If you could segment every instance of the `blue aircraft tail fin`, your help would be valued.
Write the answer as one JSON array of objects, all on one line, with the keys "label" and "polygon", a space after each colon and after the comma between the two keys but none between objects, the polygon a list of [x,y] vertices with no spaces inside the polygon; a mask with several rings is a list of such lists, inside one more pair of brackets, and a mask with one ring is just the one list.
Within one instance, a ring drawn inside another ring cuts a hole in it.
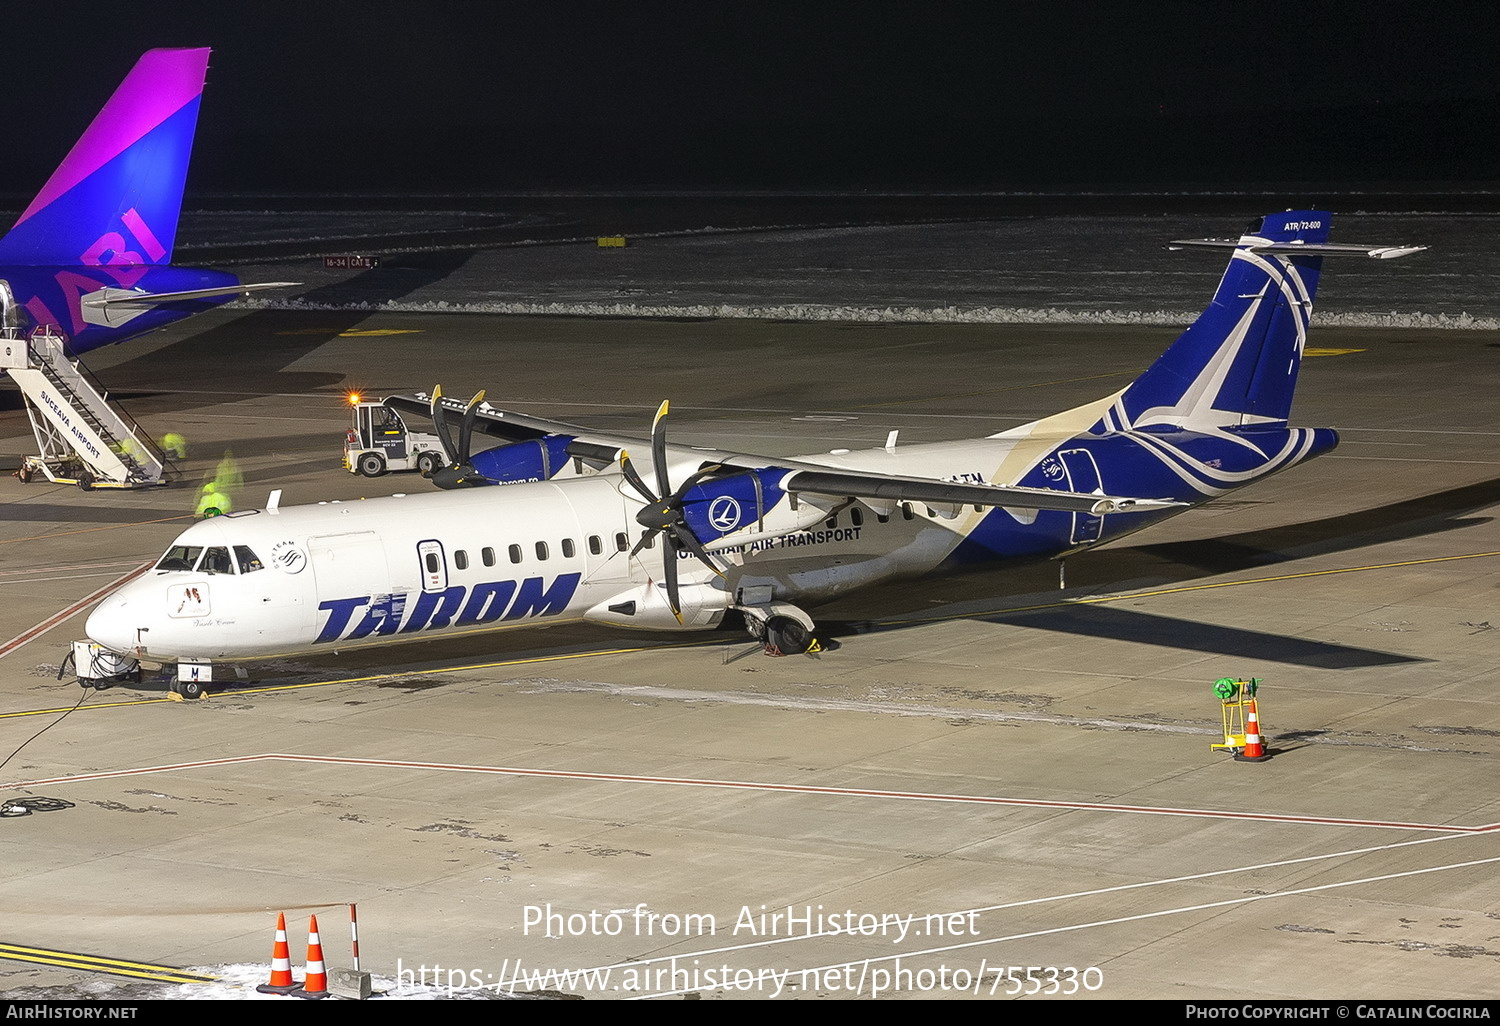
[{"label": "blue aircraft tail fin", "polygon": [[1403,255],[1394,251],[1327,245],[1331,214],[1319,211],[1291,211],[1267,216],[1237,240],[1187,240],[1173,245],[1232,248],[1231,260],[1210,305],[1159,359],[1119,396],[1104,419],[1104,427],[1114,430],[1158,426],[1209,427],[1287,423],[1323,257],[1335,253]]},{"label": "blue aircraft tail fin", "polygon": [[156,266],[170,263],[207,65],[209,49],[155,49],[143,55],[8,234],[0,242],[0,265],[39,266]]}]

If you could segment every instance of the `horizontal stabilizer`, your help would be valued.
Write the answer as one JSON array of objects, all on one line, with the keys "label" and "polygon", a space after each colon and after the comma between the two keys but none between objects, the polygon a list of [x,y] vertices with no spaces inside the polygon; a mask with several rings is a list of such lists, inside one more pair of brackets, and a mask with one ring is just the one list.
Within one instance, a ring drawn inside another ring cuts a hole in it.
[{"label": "horizontal stabilizer", "polygon": [[987,506],[1089,513],[1097,515],[1160,510],[1179,507],[1184,503],[1166,500],[1134,498],[1024,487],[977,484],[844,471],[795,470],[782,480],[780,487],[789,493],[811,493],[876,500]]},{"label": "horizontal stabilizer", "polygon": [[104,308],[113,305],[153,306],[171,302],[244,294],[267,289],[295,287],[303,283],[285,282],[245,283],[233,286],[203,289],[153,293],[124,289],[108,288],[86,295],[83,301],[88,305]]},{"label": "horizontal stabilizer", "polygon": [[111,327],[122,325],[150,309],[165,304],[243,295],[266,289],[293,287],[302,283],[270,282],[168,292],[154,292],[107,287],[81,297],[80,305],[83,319],[86,323]]},{"label": "horizontal stabilizer", "polygon": [[1246,249],[1257,253],[1264,252],[1295,254],[1314,256],[1364,256],[1376,259],[1391,259],[1406,256],[1426,250],[1427,246],[1376,246],[1357,244],[1344,244],[1288,242],[1257,242],[1244,239],[1198,239],[1194,240],[1172,240],[1166,244],[1166,248],[1173,250],[1188,248]]}]

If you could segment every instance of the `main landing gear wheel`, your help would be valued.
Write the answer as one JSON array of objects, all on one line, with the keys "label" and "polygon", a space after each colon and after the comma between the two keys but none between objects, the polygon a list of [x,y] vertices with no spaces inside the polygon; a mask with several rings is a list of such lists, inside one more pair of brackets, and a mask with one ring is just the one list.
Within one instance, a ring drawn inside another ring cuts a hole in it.
[{"label": "main landing gear wheel", "polygon": [[778,655],[797,655],[817,651],[817,642],[812,632],[796,619],[785,616],[773,616],[767,621],[764,639],[767,654]]},{"label": "main landing gear wheel", "polygon": [[356,469],[361,475],[372,478],[380,476],[385,472],[386,466],[384,458],[377,453],[364,453],[357,459]]}]

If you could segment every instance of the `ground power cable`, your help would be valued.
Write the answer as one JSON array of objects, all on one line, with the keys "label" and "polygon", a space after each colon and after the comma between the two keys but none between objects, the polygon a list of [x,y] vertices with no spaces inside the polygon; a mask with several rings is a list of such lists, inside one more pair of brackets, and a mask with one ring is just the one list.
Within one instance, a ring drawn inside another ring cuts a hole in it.
[{"label": "ground power cable", "polygon": [[[27,796],[16,798],[0,798],[0,818],[13,818],[30,815],[34,812],[55,811],[74,807],[73,803],[60,799],[36,796]],[[91,689],[84,689],[79,699],[72,707],[32,735],[15,748],[0,764],[0,770],[35,739],[61,722],[87,700],[91,693]],[[59,668],[59,680],[66,665]]]}]

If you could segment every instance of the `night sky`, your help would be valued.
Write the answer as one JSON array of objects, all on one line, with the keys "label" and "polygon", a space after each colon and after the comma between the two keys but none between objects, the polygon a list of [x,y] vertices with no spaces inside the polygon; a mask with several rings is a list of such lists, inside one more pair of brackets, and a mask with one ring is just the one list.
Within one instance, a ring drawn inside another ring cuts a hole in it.
[{"label": "night sky", "polygon": [[1483,183],[1500,182],[1500,5],[1223,3],[755,4],[404,2],[77,3],[5,5],[11,150],[1,191],[33,193],[143,50],[158,46],[213,46],[189,192],[495,193],[557,189],[973,190],[1107,188],[1233,188],[1264,183]]}]

